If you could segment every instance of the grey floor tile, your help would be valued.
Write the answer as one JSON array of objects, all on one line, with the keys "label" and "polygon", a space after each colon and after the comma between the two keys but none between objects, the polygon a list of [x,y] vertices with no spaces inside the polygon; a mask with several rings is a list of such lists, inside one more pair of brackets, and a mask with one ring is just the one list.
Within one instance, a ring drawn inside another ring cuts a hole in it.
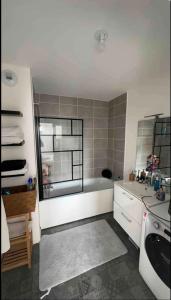
[{"label": "grey floor tile", "polygon": [[132,294],[135,298],[135,299],[140,300],[146,299],[150,300],[154,300],[156,298],[153,295],[146,286],[144,287],[140,286],[142,285],[139,285],[132,287],[130,290]]},{"label": "grey floor tile", "polygon": [[[90,218],[63,225],[47,229],[42,231],[42,234],[52,234],[59,231],[64,230],[92,222],[102,219],[105,219],[117,234],[128,249],[128,253],[124,255],[95,268],[73,279],[53,288],[50,293],[44,300],[92,300],[96,299],[99,300],[104,299],[108,300],[117,299],[143,299],[154,300],[155,298],[143,280],[139,273],[138,268],[139,252],[130,241],[127,235],[118,224],[114,221],[112,212]],[[39,291],[39,245],[34,245],[33,249],[32,264],[32,269],[30,270],[26,267],[22,267],[2,274],[2,290],[1,295],[3,300],[39,300],[44,293]]]}]

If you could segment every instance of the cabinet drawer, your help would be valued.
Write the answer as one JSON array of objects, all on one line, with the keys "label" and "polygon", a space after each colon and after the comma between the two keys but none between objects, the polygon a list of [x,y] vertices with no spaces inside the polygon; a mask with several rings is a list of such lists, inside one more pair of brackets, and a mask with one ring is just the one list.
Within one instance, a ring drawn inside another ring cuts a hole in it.
[{"label": "cabinet drawer", "polygon": [[114,202],[116,202],[122,208],[126,211],[128,215],[129,215],[141,225],[142,221],[143,210],[143,206],[140,200],[133,196],[123,189],[117,185],[115,185],[114,188]]},{"label": "cabinet drawer", "polygon": [[120,207],[115,201],[114,204],[114,213],[113,211],[114,218],[127,233],[136,244],[139,248],[140,247],[141,233],[141,226],[133,219],[129,216],[125,210]]}]

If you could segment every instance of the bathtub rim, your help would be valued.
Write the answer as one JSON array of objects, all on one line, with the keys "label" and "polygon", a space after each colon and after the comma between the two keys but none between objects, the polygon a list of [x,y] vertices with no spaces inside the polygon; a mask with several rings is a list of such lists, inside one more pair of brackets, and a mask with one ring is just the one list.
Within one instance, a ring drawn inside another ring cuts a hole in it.
[{"label": "bathtub rim", "polygon": [[63,197],[71,195],[72,196],[76,194],[76,195],[79,194],[84,194],[101,191],[107,190],[109,189],[113,189],[114,187],[114,180],[112,179],[110,179],[102,177],[93,177],[95,178],[91,177],[93,178],[86,178],[83,180],[92,180],[93,182],[93,179],[104,179],[105,181],[107,180],[111,182],[112,182],[112,183],[111,187],[104,188],[104,187],[100,189],[96,189],[91,191],[85,191],[85,190],[77,192],[74,192],[62,195],[49,197],[47,198],[39,199],[39,202],[46,201],[51,199]]}]

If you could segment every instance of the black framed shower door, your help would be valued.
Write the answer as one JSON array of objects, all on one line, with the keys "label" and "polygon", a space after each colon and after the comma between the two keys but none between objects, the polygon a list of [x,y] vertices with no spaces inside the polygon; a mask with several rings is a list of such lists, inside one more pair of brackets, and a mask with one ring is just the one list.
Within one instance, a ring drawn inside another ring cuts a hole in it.
[{"label": "black framed shower door", "polygon": [[81,119],[64,118],[44,117],[37,117],[37,145],[39,188],[39,199],[41,200],[78,193],[83,192],[83,120]]}]

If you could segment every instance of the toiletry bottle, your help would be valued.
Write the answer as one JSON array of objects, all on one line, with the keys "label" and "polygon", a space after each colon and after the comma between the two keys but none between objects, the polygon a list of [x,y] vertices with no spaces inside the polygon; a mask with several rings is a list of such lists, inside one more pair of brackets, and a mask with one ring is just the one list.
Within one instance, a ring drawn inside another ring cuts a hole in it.
[{"label": "toiletry bottle", "polygon": [[156,174],[154,173],[152,173],[152,176],[151,185],[154,186],[154,183],[156,178]]},{"label": "toiletry bottle", "polygon": [[28,190],[32,190],[33,188],[33,181],[31,177],[30,176],[27,182],[27,188]]},{"label": "toiletry bottle", "polygon": [[136,178],[136,181],[139,181],[139,174],[140,170],[138,170],[138,174]]},{"label": "toiletry bottle", "polygon": [[156,198],[161,201],[164,201],[165,199],[165,192],[162,186],[161,186],[159,190],[158,190],[156,194]]},{"label": "toiletry bottle", "polygon": [[135,179],[135,175],[133,171],[132,169],[132,171],[129,175],[129,181],[134,181]]},{"label": "toiletry bottle", "polygon": [[158,175],[157,175],[155,180],[154,183],[154,191],[158,191],[160,188],[160,181]]}]

